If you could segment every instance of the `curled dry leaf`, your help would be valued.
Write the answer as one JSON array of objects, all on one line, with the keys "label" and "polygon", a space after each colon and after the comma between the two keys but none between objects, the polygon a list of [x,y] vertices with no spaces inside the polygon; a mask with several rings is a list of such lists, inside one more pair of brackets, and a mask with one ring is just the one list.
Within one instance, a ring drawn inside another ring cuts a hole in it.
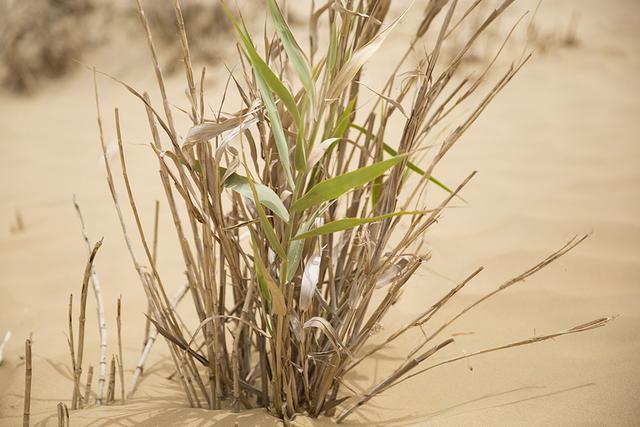
[{"label": "curled dry leaf", "polygon": [[303,329],[315,328],[320,330],[329,340],[333,347],[337,350],[346,350],[346,348],[342,345],[336,332],[332,325],[324,318],[319,316],[315,316],[306,321],[303,326]]},{"label": "curled dry leaf", "polygon": [[293,312],[291,316],[290,317],[290,323],[291,329],[293,334],[299,342],[302,341],[303,335],[302,325],[301,325],[299,317],[297,313]]},{"label": "curled dry leaf", "polygon": [[320,268],[321,258],[319,255],[315,255],[310,258],[305,266],[302,278],[299,303],[300,307],[303,312],[307,311],[311,304],[318,282]]},{"label": "curled dry leaf", "polygon": [[184,140],[183,148],[189,148],[199,141],[207,141],[229,131],[216,151],[216,158],[220,154],[219,151],[223,149],[229,142],[243,131],[259,121],[256,113],[259,103],[254,102],[248,110],[243,113],[219,122],[207,122],[196,125],[190,128]]},{"label": "curled dry leaf", "polygon": [[237,126],[230,130],[224,137],[221,142],[216,149],[215,156],[218,161],[220,160],[225,149],[230,142],[244,131],[251,127],[259,121],[258,117],[254,113],[249,117],[248,117]]},{"label": "curled dry leaf", "polygon": [[334,143],[341,138],[329,138],[313,146],[310,154],[307,160],[307,169],[309,170],[313,168],[316,164],[323,156],[328,148]]},{"label": "curled dry leaf", "polygon": [[337,99],[345,88],[351,83],[358,72],[364,65],[382,45],[386,38],[393,29],[407,13],[409,8],[404,13],[386,28],[378,33],[371,41],[356,51],[350,59],[340,70],[329,88],[327,95],[327,99]]},{"label": "curled dry leaf", "polygon": [[397,261],[389,265],[389,267],[381,274],[376,283],[376,289],[382,288],[393,282],[403,271],[407,264],[410,262],[411,258],[410,256],[401,256]]}]

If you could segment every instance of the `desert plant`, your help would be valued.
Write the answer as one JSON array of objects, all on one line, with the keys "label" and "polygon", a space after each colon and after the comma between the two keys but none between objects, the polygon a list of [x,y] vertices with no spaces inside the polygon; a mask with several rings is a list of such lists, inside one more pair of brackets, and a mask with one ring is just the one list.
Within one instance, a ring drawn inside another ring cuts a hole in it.
[{"label": "desert plant", "polygon": [[28,1],[0,0],[0,78],[7,87],[16,91],[32,91],[41,79],[61,76],[73,67],[81,57],[85,49],[90,43],[91,37],[87,34],[89,26],[87,22],[95,8],[96,0],[32,0]]},{"label": "desert plant", "polygon": [[[407,12],[388,23],[390,0],[329,1],[311,13],[308,51],[302,50],[275,0],[265,0],[275,37],[265,37],[264,50],[258,48],[241,17],[226,9],[238,37],[239,73],[229,76],[245,106],[235,113],[205,113],[204,69],[198,78],[193,73],[183,16],[177,0],[174,4],[183,52],[189,106],[184,109],[193,123],[182,138],[176,128],[148,22],[139,0],[139,13],[145,29],[162,99],[159,111],[148,95],[120,82],[145,105],[160,176],[181,249],[190,295],[200,324],[185,326],[178,321],[175,311],[176,299],[170,301],[142,222],[128,174],[119,113],[115,111],[116,134],[127,197],[144,252],[144,265],[135,253],[119,201],[107,155],[97,88],[98,121],[109,186],[131,257],[151,307],[150,321],[167,342],[189,405],[214,409],[227,405],[235,409],[261,407],[284,419],[306,412],[313,417],[344,407],[335,420],[340,421],[373,397],[418,373],[423,364],[455,339],[440,336],[450,324],[491,297],[518,284],[580,243],[584,238],[575,238],[538,264],[484,296],[441,325],[434,325],[433,316],[482,270],[478,270],[389,337],[363,351],[413,275],[431,256],[424,243],[425,235],[474,174],[452,190],[432,176],[436,166],[530,57],[524,56],[486,87],[488,68],[473,76],[458,77],[460,64],[478,38],[514,1],[506,0],[484,18],[450,62],[441,63],[439,55],[453,28],[461,25],[469,11],[457,12],[457,1],[428,1],[422,20],[383,88],[374,91],[377,100],[367,106],[361,99],[365,66]],[[359,363],[414,328],[432,328],[391,375],[362,394],[348,387],[344,377]],[[567,330],[478,351],[484,353],[601,327],[611,318],[602,318]],[[412,52],[421,57],[407,72],[399,73]],[[414,48],[428,34],[432,39],[429,53]],[[426,193],[442,193],[442,201],[428,207]],[[393,132],[392,122],[401,123],[402,132]],[[459,360],[455,357],[422,370]]]}]

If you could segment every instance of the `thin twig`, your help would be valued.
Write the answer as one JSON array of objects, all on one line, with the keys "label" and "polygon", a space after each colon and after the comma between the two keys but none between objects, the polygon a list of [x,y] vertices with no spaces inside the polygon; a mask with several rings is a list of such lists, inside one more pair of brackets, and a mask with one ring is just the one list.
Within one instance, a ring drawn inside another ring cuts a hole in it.
[{"label": "thin twig", "polygon": [[30,424],[30,417],[31,395],[32,371],[32,359],[31,340],[27,339],[25,342],[25,394],[24,401],[23,424],[24,427],[28,427]]},{"label": "thin twig", "polygon": [[92,382],[93,376],[93,367],[94,366],[90,365],[88,370],[84,396],[85,400],[85,404],[89,404],[90,399]]},{"label": "thin twig", "polygon": [[66,404],[60,401],[57,405],[58,427],[69,427],[69,415],[68,408]]},{"label": "thin twig", "polygon": [[[127,395],[128,400],[132,398],[136,390],[140,376],[141,376],[147,359],[158,335],[158,331],[153,326],[143,349],[133,375]],[[181,301],[189,289],[189,285],[187,284],[181,287],[173,297],[171,306],[172,310],[175,310],[180,301]]]},{"label": "thin twig", "polygon": [[[97,316],[100,336],[100,352],[99,361],[98,384],[96,395],[96,404],[100,405],[103,398],[106,374],[107,356],[107,326],[101,287],[95,267],[96,266],[92,266],[91,275],[91,281],[96,301]],[[92,246],[89,239],[86,231],[85,222],[79,205],[74,194],[73,199],[74,206],[80,221],[81,227],[81,232],[89,253],[91,253]]]},{"label": "thin twig", "polygon": [[113,355],[111,361],[109,371],[109,379],[106,399],[106,403],[109,404],[114,401],[114,395],[116,376],[116,357],[117,356]]},{"label": "thin twig", "polygon": [[125,385],[124,380],[123,359],[122,342],[121,305],[121,301],[122,297],[120,296],[117,301],[117,315],[116,319],[117,323],[118,341],[118,355],[119,353],[118,362],[118,366],[120,381],[121,398],[121,402],[124,403],[125,401]]},{"label": "thin twig", "polygon": [[76,367],[75,380],[77,385],[74,390],[78,392],[74,394],[72,401],[72,409],[77,409],[78,403],[82,404],[82,397],[80,393],[79,387],[82,370],[82,366],[84,350],[85,321],[86,317],[86,306],[88,290],[88,284],[91,274],[93,263],[98,251],[102,245],[103,239],[101,239],[94,245],[85,268],[82,285],[79,320],[78,337],[78,345],[76,363]]}]

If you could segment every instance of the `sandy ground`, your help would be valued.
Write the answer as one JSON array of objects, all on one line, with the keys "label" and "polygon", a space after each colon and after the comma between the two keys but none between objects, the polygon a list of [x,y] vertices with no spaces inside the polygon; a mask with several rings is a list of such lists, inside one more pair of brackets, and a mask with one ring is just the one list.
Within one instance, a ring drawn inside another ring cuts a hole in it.
[{"label": "sandy ground", "polygon": [[[579,11],[578,48],[557,47],[535,57],[489,108],[438,169],[438,177],[450,183],[460,182],[472,169],[480,172],[464,194],[471,207],[451,210],[427,237],[434,251],[431,263],[415,278],[382,330],[382,336],[407,320],[480,264],[487,269],[454,303],[453,311],[548,255],[575,234],[594,232],[582,246],[543,272],[464,317],[449,333],[467,332],[441,358],[572,326],[607,314],[619,317],[605,328],[528,347],[482,356],[429,372],[381,395],[353,416],[347,424],[389,426],[424,425],[561,425],[565,426],[636,425],[640,422],[638,355],[640,351],[640,162],[640,4],[636,0],[547,1],[540,14],[540,23],[565,23],[573,11]],[[123,295],[125,366],[129,379],[142,344],[144,297],[128,259],[101,168],[90,73],[80,70],[73,75],[45,86],[34,96],[26,98],[0,93],[0,329],[13,331],[0,372],[0,425],[20,425],[24,388],[23,340],[33,332],[34,373],[31,416],[40,425],[56,425],[55,404],[70,399],[72,386],[65,335],[68,294],[79,295],[86,254],[71,200],[75,193],[83,209],[91,239],[106,238],[96,263],[106,300],[110,351],[115,349],[115,301]],[[178,384],[165,379],[172,369],[164,342],[155,347],[136,398],[127,404],[73,412],[72,425],[235,425],[274,425],[278,422],[260,410],[241,415],[187,408]],[[132,178],[147,224],[151,228],[154,200],[161,197],[153,154],[142,145],[148,141],[144,110],[126,91],[105,79],[100,80],[107,138],[113,138],[113,107],[120,107]],[[91,54],[84,61],[148,91],[155,86],[140,30],[132,30],[124,39]],[[385,354],[359,367],[350,380],[364,388],[387,373],[412,346],[413,336],[400,341]],[[163,211],[159,264],[166,283],[182,284],[179,260],[167,213]],[[96,366],[98,339],[93,301],[90,295],[86,361]],[[210,104],[215,108],[225,75],[219,67],[209,71],[208,89]],[[185,105],[181,78],[169,79],[171,98]],[[24,219],[25,231],[15,234],[10,232],[18,210]],[[303,425],[331,425],[330,420],[297,420]]]}]

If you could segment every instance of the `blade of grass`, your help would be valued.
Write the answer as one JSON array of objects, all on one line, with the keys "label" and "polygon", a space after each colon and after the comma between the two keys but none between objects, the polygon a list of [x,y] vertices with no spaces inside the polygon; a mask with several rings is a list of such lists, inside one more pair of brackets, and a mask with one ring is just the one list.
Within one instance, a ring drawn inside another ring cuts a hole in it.
[{"label": "blade of grass", "polygon": [[330,222],[324,225],[296,235],[293,240],[304,239],[321,235],[329,234],[353,228],[362,225],[380,221],[387,218],[406,215],[421,215],[430,213],[430,211],[403,211],[367,218],[344,218]]},{"label": "blade of grass", "polygon": [[335,199],[352,189],[363,185],[382,175],[389,169],[406,159],[407,155],[402,155],[378,162],[372,165],[360,168],[356,170],[321,182],[317,184],[304,194],[304,196],[294,202],[291,206],[290,211],[300,211],[318,205],[323,202]]},{"label": "blade of grass", "polygon": [[282,13],[275,0],[268,0],[268,5],[272,19],[279,37],[292,65],[298,76],[309,97],[313,100],[314,96],[314,88],[310,68],[307,60],[291,31],[288,25],[284,19]]},{"label": "blade of grass", "polygon": [[[407,163],[407,167],[414,172],[422,176],[424,176],[426,172],[418,166],[409,160]],[[430,175],[429,180],[450,194],[452,191],[449,187],[436,178]],[[383,143],[383,147],[384,151],[393,156],[395,156],[399,153],[395,149],[386,143]],[[368,133],[365,128],[352,122],[349,126],[352,128],[357,130],[365,135]]]},{"label": "blade of grass", "polygon": [[[261,183],[253,182],[256,192],[255,200],[268,208],[272,211],[285,222],[289,222],[289,213],[279,197],[272,189]],[[224,181],[223,186],[232,190],[250,199],[254,199],[249,180],[245,177],[236,173],[233,173]],[[220,175],[224,176],[226,172],[226,168],[220,167]]]}]

